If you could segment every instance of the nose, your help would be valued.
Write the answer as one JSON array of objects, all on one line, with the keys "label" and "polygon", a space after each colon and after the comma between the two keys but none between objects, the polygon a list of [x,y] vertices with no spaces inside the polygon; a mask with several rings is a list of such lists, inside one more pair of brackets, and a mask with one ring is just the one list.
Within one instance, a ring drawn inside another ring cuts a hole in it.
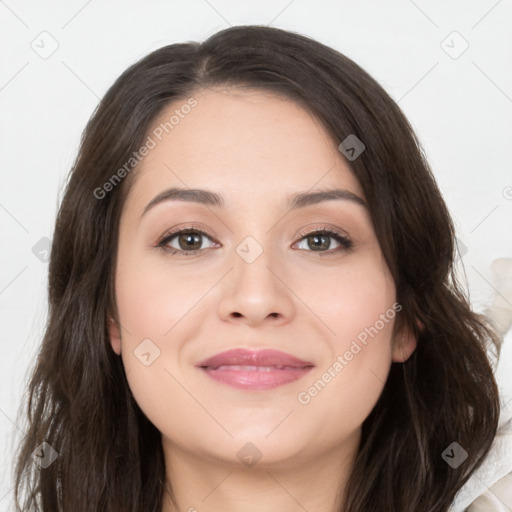
[{"label": "nose", "polygon": [[266,322],[270,322],[274,325],[287,323],[292,320],[295,313],[294,294],[289,284],[290,280],[289,273],[285,271],[283,262],[276,261],[278,258],[271,258],[270,251],[263,250],[253,261],[245,256],[243,249],[232,254],[233,268],[221,285],[221,297],[218,307],[218,314],[224,321],[236,321],[253,327]]}]

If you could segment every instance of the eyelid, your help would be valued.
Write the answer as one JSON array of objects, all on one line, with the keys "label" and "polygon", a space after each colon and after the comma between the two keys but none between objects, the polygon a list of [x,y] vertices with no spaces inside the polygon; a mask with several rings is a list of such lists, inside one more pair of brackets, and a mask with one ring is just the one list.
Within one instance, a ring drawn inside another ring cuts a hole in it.
[{"label": "eyelid", "polygon": [[313,228],[307,227],[301,229],[295,237],[305,237],[312,234],[319,232],[333,232],[339,235],[339,236],[350,240],[350,236],[345,231],[325,223],[320,227]]},{"label": "eyelid", "polygon": [[215,242],[218,243],[212,235],[206,230],[196,225],[188,225],[176,228],[171,228],[164,233],[157,241],[156,246],[164,246],[171,239],[183,232],[196,232],[201,234],[205,236]]}]

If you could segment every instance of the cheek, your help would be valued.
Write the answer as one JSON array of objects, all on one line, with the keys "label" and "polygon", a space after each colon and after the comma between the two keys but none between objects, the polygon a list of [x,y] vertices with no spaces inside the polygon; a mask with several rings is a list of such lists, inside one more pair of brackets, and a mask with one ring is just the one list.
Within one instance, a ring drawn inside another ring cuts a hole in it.
[{"label": "cheek", "polygon": [[121,354],[129,387],[137,404],[149,420],[162,432],[167,429],[171,431],[176,422],[170,422],[169,419],[175,417],[177,409],[183,411],[189,405],[190,399],[177,383],[183,380],[175,371],[174,362],[179,359],[181,348],[179,336],[179,319],[182,314],[183,301],[178,300],[183,291],[176,287],[176,279],[172,280],[173,289],[168,287],[172,283],[164,276],[156,280],[151,267],[140,265],[132,267],[120,265],[116,289],[119,316],[123,328],[121,346]]},{"label": "cheek", "polygon": [[[159,430],[177,433],[182,426],[180,422],[168,421],[176,416],[176,410],[185,411],[192,406],[190,396],[180,384],[185,380],[179,362],[189,339],[194,339],[201,325],[200,308],[197,304],[201,297],[212,285],[209,280],[196,275],[193,279],[183,279],[183,270],[179,273],[134,251],[128,256],[125,249],[123,256],[119,258],[116,277],[116,298],[122,331],[121,354],[129,386],[135,400],[144,413]],[[195,415],[201,414],[201,410],[194,410]],[[186,429],[178,435],[184,436]]]},{"label": "cheek", "polygon": [[309,278],[295,289],[305,298],[305,302],[316,318],[321,320],[326,329],[331,347],[338,353],[342,353],[350,348],[350,341],[358,337],[363,344],[370,331],[375,335],[375,327],[379,332],[379,339],[389,338],[396,313],[394,306],[396,295],[393,279],[387,268],[377,256],[368,251],[360,256],[353,258],[338,270],[331,268],[323,272],[316,272],[313,280]]},{"label": "cheek", "polygon": [[382,392],[390,370],[392,353],[391,346],[391,335],[393,327],[393,319],[379,329],[380,323],[375,327],[375,318],[366,312],[365,317],[372,320],[370,327],[364,327],[354,319],[350,326],[339,325],[339,330],[349,334],[331,338],[330,357],[318,369],[313,378],[305,382],[304,386],[296,397],[305,423],[310,423],[318,435],[329,433],[332,436],[341,439],[349,435],[361,426],[376,404]]},{"label": "cheek", "polygon": [[186,312],[200,296],[195,297],[194,289],[189,280],[184,280],[168,266],[163,266],[142,255],[133,254],[129,257],[121,258],[118,264],[116,279],[116,296],[120,318],[126,328],[127,332],[137,336],[162,338]]},{"label": "cheek", "polygon": [[392,356],[392,331],[399,306],[395,301],[395,289],[391,275],[377,260],[360,261],[353,268],[332,276],[330,280],[325,280],[322,293],[317,292],[312,298],[319,316],[331,333],[326,337],[329,356],[322,360],[322,365],[311,379],[306,383],[297,398],[303,409],[303,413],[328,429],[338,430],[341,424],[347,433],[361,425],[373,408],[383,389],[390,369]]}]

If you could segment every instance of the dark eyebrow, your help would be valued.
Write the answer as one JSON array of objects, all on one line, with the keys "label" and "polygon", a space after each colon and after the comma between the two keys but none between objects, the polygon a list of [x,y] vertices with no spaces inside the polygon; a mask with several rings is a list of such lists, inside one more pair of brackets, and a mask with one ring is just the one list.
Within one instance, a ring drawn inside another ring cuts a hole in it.
[{"label": "dark eyebrow", "polygon": [[188,188],[186,189],[173,187],[165,190],[152,199],[146,206],[141,216],[145,216],[146,212],[158,204],[167,201],[175,200],[200,203],[209,206],[220,207],[224,206],[224,202],[221,196],[214,192],[201,189],[194,189]]},{"label": "dark eyebrow", "polygon": [[[151,200],[146,206],[141,217],[149,210],[158,204],[167,201],[176,200],[189,202],[193,202],[219,208],[224,206],[224,201],[221,195],[214,192],[202,189],[180,188],[173,187],[163,191]],[[331,189],[329,190],[320,190],[312,192],[306,192],[293,194],[288,198],[287,205],[288,211],[313,205],[326,201],[333,200],[350,200],[367,208],[365,201],[355,194],[347,190],[341,189]]]},{"label": "dark eyebrow", "polygon": [[366,202],[361,198],[355,194],[345,189],[331,189],[329,190],[321,190],[312,192],[298,193],[293,195],[289,198],[287,206],[289,210],[301,208],[331,200],[347,200],[355,202],[367,208]]}]

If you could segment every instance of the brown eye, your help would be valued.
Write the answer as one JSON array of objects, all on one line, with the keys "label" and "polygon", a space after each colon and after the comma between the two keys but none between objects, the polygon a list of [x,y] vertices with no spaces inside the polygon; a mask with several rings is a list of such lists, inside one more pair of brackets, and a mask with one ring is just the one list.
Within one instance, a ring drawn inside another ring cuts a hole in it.
[{"label": "brown eye", "polygon": [[203,243],[204,239],[212,240],[207,234],[199,230],[183,229],[166,235],[158,242],[157,246],[167,251],[169,251],[173,254],[179,253],[186,254],[193,254],[200,250],[204,250]]},{"label": "brown eye", "polygon": [[[353,248],[353,243],[348,237],[332,230],[324,229],[303,234],[301,240],[297,243],[305,245],[305,247],[299,247],[299,249],[306,250],[310,252],[316,252],[322,255],[325,253],[330,254],[344,250],[349,250]],[[333,248],[332,247],[331,239],[334,239],[338,246]]]},{"label": "brown eye", "polygon": [[316,250],[329,249],[331,244],[330,236],[325,234],[315,234],[305,237],[308,243],[308,247],[316,251]]},{"label": "brown eye", "polygon": [[201,248],[202,242],[202,235],[198,233],[180,233],[177,238],[178,244],[180,249],[187,250],[197,250]]}]

